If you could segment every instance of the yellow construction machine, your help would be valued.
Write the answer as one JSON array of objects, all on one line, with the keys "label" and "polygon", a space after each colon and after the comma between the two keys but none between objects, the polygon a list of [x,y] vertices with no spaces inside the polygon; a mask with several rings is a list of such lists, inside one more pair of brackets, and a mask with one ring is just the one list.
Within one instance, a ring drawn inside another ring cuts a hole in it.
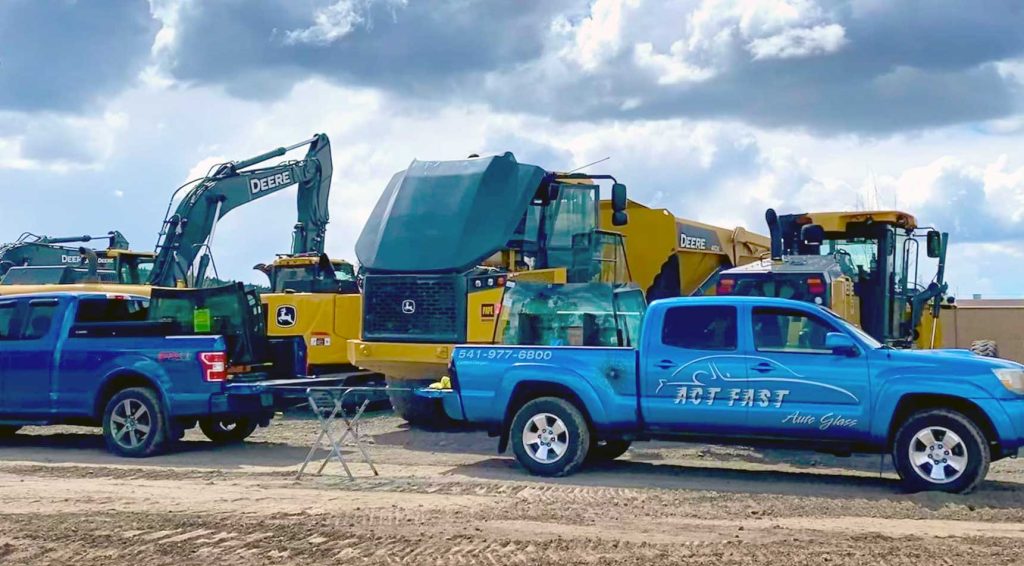
[{"label": "yellow construction machine", "polygon": [[[866,211],[806,213],[779,215],[769,208],[766,214],[771,240],[771,255],[762,261],[723,271],[718,278],[716,294],[725,294],[781,297],[811,302],[828,307],[844,318],[856,324],[880,342],[896,347],[935,348],[942,346],[941,324],[937,324],[947,288],[944,278],[948,234],[919,226],[914,215],[899,211]],[[927,257],[934,260],[934,272],[930,268],[931,262],[921,261],[920,254],[923,245]]]},{"label": "yellow construction machine", "polygon": [[[416,161],[406,170],[395,175],[380,198],[355,246],[364,274],[362,338],[349,341],[348,357],[354,365],[384,374],[391,387],[414,388],[430,384],[445,373],[454,344],[494,342],[506,283],[539,282],[558,284],[602,283],[613,287],[635,282],[658,297],[693,293],[719,269],[757,258],[768,246],[767,238],[679,219],[664,210],[648,208],[626,199],[626,187],[609,175],[561,174],[517,162],[511,152],[499,156],[453,161]],[[412,405],[412,396],[396,389],[391,400],[397,412],[411,422],[427,424],[440,416],[431,408]],[[601,201],[602,183],[610,185],[610,200]]]},{"label": "yellow construction machine", "polygon": [[[660,208],[651,208],[631,200],[627,204],[628,224],[614,228],[624,236],[625,250],[633,282],[643,289],[648,302],[662,298],[713,293],[715,280],[720,271],[760,260],[769,250],[769,238],[740,228],[729,229],[674,216],[670,211]],[[604,200],[601,204],[601,226],[610,228],[612,209],[609,202]]]}]

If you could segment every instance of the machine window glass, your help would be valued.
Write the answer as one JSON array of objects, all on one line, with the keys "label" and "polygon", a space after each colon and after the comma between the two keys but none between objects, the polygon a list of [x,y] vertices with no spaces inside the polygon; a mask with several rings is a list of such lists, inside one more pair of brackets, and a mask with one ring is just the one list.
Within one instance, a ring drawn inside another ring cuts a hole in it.
[{"label": "machine window glass", "polygon": [[754,309],[752,320],[755,348],[760,352],[832,353],[824,344],[827,333],[837,331],[836,327],[821,319],[800,311],[784,309],[758,307]]},{"label": "machine window glass", "polygon": [[737,312],[734,306],[681,306],[671,308],[666,311],[662,332],[662,343],[668,346],[696,350],[733,351],[737,346]]},{"label": "machine window glass", "polygon": [[555,215],[550,234],[549,245],[566,248],[573,247],[580,234],[591,234],[597,225],[596,214],[595,189],[591,186],[561,185],[555,211]]},{"label": "machine window glass", "polygon": [[15,334],[17,331],[16,321],[17,303],[13,302],[0,304],[0,340],[11,340],[16,338]]},{"label": "machine window glass", "polygon": [[836,256],[844,273],[855,278],[859,275],[870,276],[877,271],[877,250],[878,244],[877,240],[860,238],[854,239],[838,239],[826,240],[822,247],[822,253]]},{"label": "machine window glass", "polygon": [[42,338],[48,334],[52,325],[54,316],[58,308],[59,304],[55,301],[35,304],[30,304],[28,313],[21,338],[24,340],[34,340]]}]

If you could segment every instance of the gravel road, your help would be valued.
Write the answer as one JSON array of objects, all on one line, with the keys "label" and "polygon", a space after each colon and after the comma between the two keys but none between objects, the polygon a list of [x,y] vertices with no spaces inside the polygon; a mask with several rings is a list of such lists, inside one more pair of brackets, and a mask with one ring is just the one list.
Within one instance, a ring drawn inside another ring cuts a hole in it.
[{"label": "gravel road", "polygon": [[[331,464],[322,476],[294,477],[316,431],[315,422],[297,417],[279,419],[241,446],[216,447],[193,431],[169,454],[145,460],[122,460],[106,453],[96,430],[70,427],[30,428],[0,447],[0,564],[152,565],[369,564],[516,564],[531,565],[608,564],[852,564],[975,565],[1008,563],[1024,554],[1024,464],[1013,459],[996,463],[981,490],[969,496],[903,493],[878,457],[837,458],[809,453],[683,444],[639,443],[619,461],[589,468],[570,478],[547,480],[530,477],[509,457],[495,454],[496,441],[478,433],[433,433],[409,430],[395,417],[379,415],[363,423],[381,474],[375,478],[365,464],[353,464],[356,481],[348,481],[339,465]],[[355,447],[347,446],[346,457],[355,459]]]}]

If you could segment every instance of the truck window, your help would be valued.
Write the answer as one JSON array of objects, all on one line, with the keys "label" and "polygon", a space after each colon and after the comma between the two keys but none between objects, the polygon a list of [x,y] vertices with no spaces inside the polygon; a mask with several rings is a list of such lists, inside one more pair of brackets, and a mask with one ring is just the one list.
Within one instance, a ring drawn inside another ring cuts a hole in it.
[{"label": "truck window", "polygon": [[16,338],[15,334],[17,330],[16,324],[17,302],[7,302],[0,304],[0,340],[11,340]]},{"label": "truck window", "polygon": [[25,319],[25,323],[21,338],[24,340],[35,340],[44,337],[49,331],[51,327],[53,319],[59,305],[56,300],[42,300],[30,302],[28,314]]},{"label": "truck window", "polygon": [[666,311],[662,332],[662,343],[668,346],[696,350],[707,350],[728,351],[735,350],[737,346],[737,312],[734,306],[681,306],[671,308]]},{"label": "truck window", "polygon": [[825,338],[828,333],[837,331],[831,324],[810,314],[795,310],[763,307],[755,307],[752,318],[755,350],[766,352],[832,353],[825,345]]},{"label": "truck window", "polygon": [[120,297],[122,298],[90,298],[80,300],[75,319],[75,323],[98,323],[136,321],[142,321],[146,320],[148,301],[138,298]]}]

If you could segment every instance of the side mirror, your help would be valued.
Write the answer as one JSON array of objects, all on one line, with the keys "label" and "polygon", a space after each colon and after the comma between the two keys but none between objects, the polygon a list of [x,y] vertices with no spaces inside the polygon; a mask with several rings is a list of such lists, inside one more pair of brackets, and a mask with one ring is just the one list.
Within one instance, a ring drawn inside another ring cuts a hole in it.
[{"label": "side mirror", "polygon": [[859,351],[855,343],[851,337],[843,333],[837,332],[829,332],[825,338],[825,345],[827,349],[831,350],[834,355],[851,356],[856,356]]},{"label": "side mirror", "polygon": [[614,183],[612,187],[612,194],[611,198],[613,211],[618,212],[624,212],[627,207],[627,189],[626,185],[619,183]]},{"label": "side mirror", "polygon": [[626,213],[622,211],[615,211],[612,215],[612,225],[617,227],[618,226],[623,226],[628,224],[628,217]]},{"label": "side mirror", "polygon": [[926,244],[928,258],[939,258],[942,254],[942,236],[940,232],[935,230],[930,230],[927,233]]},{"label": "side mirror", "polygon": [[809,224],[801,227],[801,238],[806,245],[818,245],[822,244],[825,238],[825,233],[823,227],[817,224]]}]

